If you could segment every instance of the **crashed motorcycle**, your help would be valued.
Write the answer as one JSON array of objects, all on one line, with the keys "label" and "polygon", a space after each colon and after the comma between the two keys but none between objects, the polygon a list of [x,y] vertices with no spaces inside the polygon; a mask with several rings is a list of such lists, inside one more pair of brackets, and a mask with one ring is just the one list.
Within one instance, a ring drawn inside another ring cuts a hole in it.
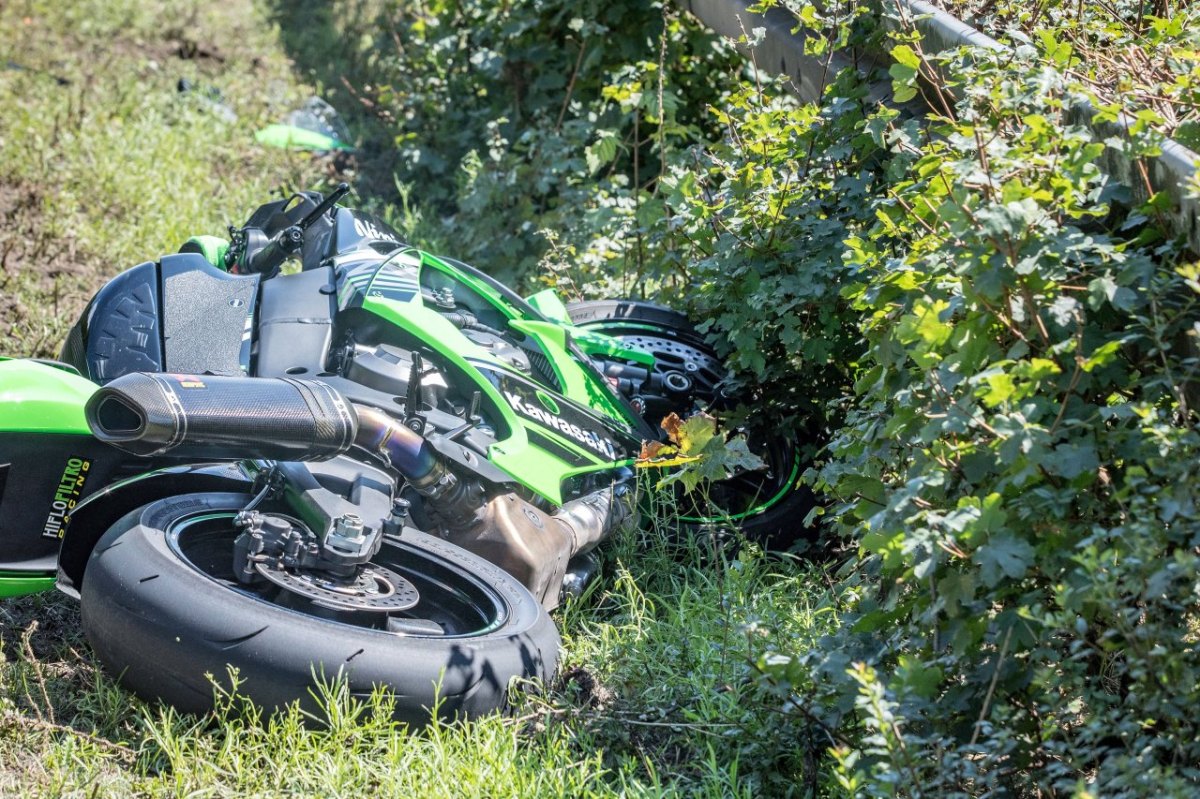
[{"label": "crashed motorcycle", "polygon": [[[133,692],[196,713],[212,708],[216,682],[267,708],[315,704],[313,685],[338,676],[359,697],[383,687],[395,696],[397,717],[421,724],[435,707],[443,716],[470,717],[503,707],[512,680],[549,679],[558,660],[559,638],[548,611],[587,583],[597,568],[591,549],[636,516],[632,470],[643,442],[662,435],[648,420],[721,404],[722,364],[681,314],[642,302],[612,301],[566,306],[550,291],[524,299],[475,268],[413,248],[376,216],[339,205],[345,185],[327,197],[308,192],[262,206],[227,239],[195,237],[176,254],[130,268],[100,289],[71,331],[59,361],[0,360],[0,597],[56,587],[80,600],[85,633],[103,665]],[[794,523],[812,501],[797,485],[799,461],[794,442],[777,438],[757,445],[768,468],[731,476],[716,487],[720,510],[693,508],[690,522],[730,521],[767,530]]]}]

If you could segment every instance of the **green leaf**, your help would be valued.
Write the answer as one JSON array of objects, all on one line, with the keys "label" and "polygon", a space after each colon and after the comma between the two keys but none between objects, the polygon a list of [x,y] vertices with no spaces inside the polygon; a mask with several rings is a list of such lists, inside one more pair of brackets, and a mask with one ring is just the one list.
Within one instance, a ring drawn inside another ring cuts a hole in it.
[{"label": "green leaf", "polygon": [[978,497],[970,496],[961,498],[958,503],[958,510],[975,512],[963,514],[960,537],[962,543],[970,545],[977,540],[982,540],[1002,531],[1007,519],[1007,514],[1002,506],[1002,496],[994,492],[989,494],[981,501]]},{"label": "green leaf", "polygon": [[918,54],[909,46],[904,44],[900,44],[892,48],[890,52],[893,59],[898,65],[902,65],[910,69],[915,73],[919,70],[921,64],[921,60]]},{"label": "green leaf", "polygon": [[950,307],[948,302],[939,300],[935,301],[921,299],[916,302],[912,313],[902,317],[897,327],[897,335],[902,343],[923,343],[929,347],[938,347],[947,342],[953,331],[952,326],[940,320],[940,315]]},{"label": "green leaf", "polygon": [[1055,447],[1052,453],[1044,457],[1043,461],[1045,468],[1051,473],[1072,480],[1084,473],[1097,471],[1099,463],[1095,447],[1090,444],[1064,443]]},{"label": "green leaf", "polygon": [[937,592],[948,616],[953,617],[966,605],[975,599],[976,581],[974,574],[969,572],[953,572],[941,578],[937,584]]},{"label": "green leaf", "polygon": [[617,132],[610,130],[601,130],[597,132],[598,138],[594,143],[585,148],[585,158],[588,171],[593,174],[606,165],[613,161],[619,149],[619,141]]},{"label": "green leaf", "polygon": [[1116,293],[1118,286],[1111,276],[1106,275],[1093,279],[1088,284],[1088,304],[1091,309],[1098,310],[1105,301],[1109,301]]},{"label": "green leaf", "polygon": [[981,398],[986,405],[993,408],[1006,402],[1016,392],[1016,385],[1011,374],[1003,372],[998,372],[985,377],[985,383],[988,389],[982,393]]},{"label": "green leaf", "polygon": [[1026,542],[1006,532],[990,537],[988,542],[973,553],[972,558],[981,568],[981,576],[986,586],[990,588],[994,587],[1004,579],[1018,579],[1024,576],[1034,556],[1034,549]]},{"label": "green leaf", "polygon": [[1043,30],[1038,33],[1046,57],[1059,66],[1067,66],[1071,60],[1072,48],[1069,42],[1059,41],[1050,30]]},{"label": "green leaf", "polygon": [[933,699],[943,678],[943,670],[936,666],[927,666],[915,657],[908,655],[901,655],[895,674],[895,677],[900,686],[916,695],[925,699]]},{"label": "green leaf", "polygon": [[1122,344],[1121,340],[1112,340],[1102,345],[1094,350],[1090,357],[1085,360],[1082,367],[1085,372],[1090,372],[1113,361],[1119,352]]}]

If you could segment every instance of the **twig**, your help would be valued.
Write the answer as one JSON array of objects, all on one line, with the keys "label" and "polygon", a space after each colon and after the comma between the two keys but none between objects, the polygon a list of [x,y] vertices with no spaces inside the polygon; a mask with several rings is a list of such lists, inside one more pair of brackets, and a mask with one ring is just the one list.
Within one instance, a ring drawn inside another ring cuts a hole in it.
[{"label": "twig", "polygon": [[138,752],[126,745],[111,741],[99,735],[47,720],[25,716],[13,710],[6,710],[0,716],[0,720],[7,724],[37,728],[44,731],[68,735],[86,740],[100,747],[125,756],[133,760],[137,758]]},{"label": "twig", "polygon": [[1010,626],[1007,631],[998,654],[995,668],[977,722],[968,746],[974,746],[978,738],[980,731],[988,713],[997,683],[1000,670],[1014,627]]},{"label": "twig", "polygon": [[555,133],[560,132],[573,92],[586,50],[586,39],[581,41],[578,55],[566,89],[566,93],[555,126]]},{"label": "twig", "polygon": [[[45,680],[40,661],[33,652],[31,644],[31,637],[38,628],[40,622],[33,620],[22,636],[22,644],[29,663],[34,672],[35,680],[44,703],[50,724],[55,724],[55,717],[52,703],[49,698]],[[35,703],[30,700],[40,719],[42,717],[42,713]]]},{"label": "twig", "polygon": [[668,4],[664,3],[662,8],[663,30],[660,40],[660,45],[657,80],[658,128],[658,142],[660,154],[660,170],[658,178],[655,182],[653,196],[657,195],[663,178],[667,172],[667,161],[665,141],[665,133],[664,82],[668,35]]}]

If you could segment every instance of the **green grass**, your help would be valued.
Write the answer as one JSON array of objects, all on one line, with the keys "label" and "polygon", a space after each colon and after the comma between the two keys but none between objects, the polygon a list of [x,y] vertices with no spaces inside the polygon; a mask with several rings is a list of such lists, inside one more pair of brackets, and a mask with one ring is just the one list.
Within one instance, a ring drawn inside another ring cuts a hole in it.
[{"label": "green grass", "polygon": [[[0,329],[6,354],[54,355],[67,328],[94,291],[118,270],[175,249],[196,232],[219,233],[283,186],[306,187],[320,181],[323,169],[309,157],[257,147],[252,132],[280,115],[306,90],[297,84],[266,15],[246,1],[217,4],[84,0],[64,4],[33,1],[0,4],[0,55],[28,69],[0,69]],[[238,120],[226,122],[197,91],[183,96],[175,88],[180,78],[218,90]]]},{"label": "green grass", "polygon": [[127,695],[95,665],[80,632],[74,604],[49,594],[5,603],[0,611],[0,794],[47,795],[394,795],[435,796],[754,796],[799,793],[818,776],[810,765],[826,745],[782,711],[782,701],[757,679],[752,661],[762,650],[810,646],[836,622],[836,613],[811,572],[744,547],[740,555],[716,552],[688,537],[653,530],[627,534],[605,549],[606,568],[589,595],[557,613],[565,644],[561,676],[553,685],[517,694],[513,714],[411,731],[391,721],[385,695],[367,704],[352,703],[335,685],[327,689],[325,726],[308,725],[298,712],[263,720],[232,700],[209,717],[182,716],[163,706],[143,703]]},{"label": "green grass", "polygon": [[[558,682],[518,696],[512,715],[409,732],[391,722],[385,696],[364,707],[329,688],[327,727],[306,726],[298,713],[267,719],[228,711],[197,719],[131,697],[98,667],[82,637],[76,603],[56,593],[0,602],[0,796],[231,796],[270,795],[522,796],[655,795],[750,796],[808,792],[818,775],[811,764],[826,745],[781,708],[785,701],[760,680],[751,662],[767,649],[793,651],[815,643],[837,617],[815,574],[790,562],[762,558],[749,547],[739,557],[657,528],[629,534],[604,549],[605,569],[589,594],[557,612],[566,647]],[[88,298],[104,281],[126,267],[171,251],[193,232],[216,233],[282,189],[319,185],[330,177],[327,162],[256,147],[252,133],[311,90],[296,79],[268,10],[248,0],[217,4],[30,0],[0,5],[0,56],[66,79],[66,86],[40,71],[0,70],[0,326],[5,354],[52,356]],[[176,94],[179,77],[217,88],[239,119],[224,122],[201,98]],[[381,209],[412,236],[427,228],[417,207]]]}]

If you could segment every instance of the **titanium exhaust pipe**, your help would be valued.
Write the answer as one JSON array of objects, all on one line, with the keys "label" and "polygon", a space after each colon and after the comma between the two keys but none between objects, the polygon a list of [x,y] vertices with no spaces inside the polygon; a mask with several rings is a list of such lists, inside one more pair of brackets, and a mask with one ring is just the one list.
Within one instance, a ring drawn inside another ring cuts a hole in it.
[{"label": "titanium exhaust pipe", "polygon": [[358,422],[358,431],[354,441],[355,445],[383,459],[396,471],[405,477],[418,491],[436,484],[446,471],[439,457],[425,438],[396,419],[376,409],[363,406],[354,406]]}]

